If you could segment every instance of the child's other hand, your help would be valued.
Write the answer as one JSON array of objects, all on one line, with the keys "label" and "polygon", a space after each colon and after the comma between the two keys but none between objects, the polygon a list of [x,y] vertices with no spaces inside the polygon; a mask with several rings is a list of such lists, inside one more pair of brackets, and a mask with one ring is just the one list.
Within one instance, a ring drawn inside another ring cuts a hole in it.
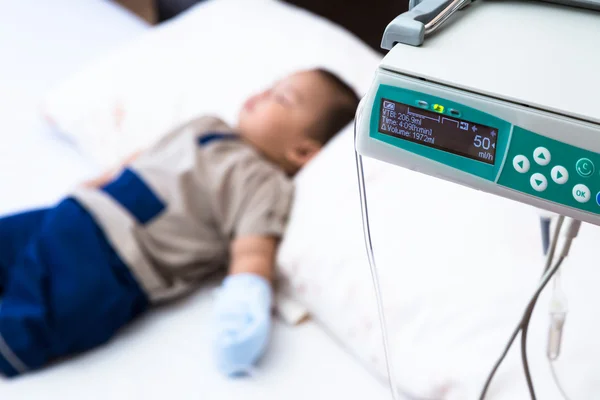
[{"label": "child's other hand", "polygon": [[272,290],[268,280],[256,274],[245,273],[228,276],[219,290],[216,301],[213,320],[214,337],[213,342],[215,356],[218,369],[224,374],[231,377],[248,374],[264,353],[267,347],[270,335],[272,322],[271,318]]},{"label": "child's other hand", "polygon": [[98,177],[84,182],[82,186],[87,188],[98,189],[112,181],[121,170],[126,166],[135,160],[141,153],[141,151],[137,151],[126,158],[122,161],[120,165],[112,169],[107,171]]}]

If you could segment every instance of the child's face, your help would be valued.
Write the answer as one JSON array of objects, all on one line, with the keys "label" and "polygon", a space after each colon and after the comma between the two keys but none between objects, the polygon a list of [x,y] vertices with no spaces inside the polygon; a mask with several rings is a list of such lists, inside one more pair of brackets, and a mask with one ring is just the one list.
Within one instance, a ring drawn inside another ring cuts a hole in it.
[{"label": "child's face", "polygon": [[278,82],[269,89],[248,99],[241,110],[239,117],[238,129],[243,136],[270,158],[279,163],[290,172],[294,172],[301,167],[318,152],[321,146],[317,141],[311,138],[310,132],[327,114],[334,101],[335,92],[323,77],[317,71],[304,71],[289,76]]}]

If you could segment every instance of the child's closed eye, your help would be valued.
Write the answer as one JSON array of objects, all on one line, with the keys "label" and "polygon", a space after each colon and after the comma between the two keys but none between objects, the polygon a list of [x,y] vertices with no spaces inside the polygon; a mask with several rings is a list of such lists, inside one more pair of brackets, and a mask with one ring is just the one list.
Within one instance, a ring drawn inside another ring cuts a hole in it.
[{"label": "child's closed eye", "polygon": [[282,94],[276,94],[275,96],[275,100],[279,103],[285,105],[287,105],[289,102],[287,98]]},{"label": "child's closed eye", "polygon": [[284,106],[289,106],[293,105],[294,101],[293,97],[288,93],[282,92],[274,92],[273,96],[276,102]]}]

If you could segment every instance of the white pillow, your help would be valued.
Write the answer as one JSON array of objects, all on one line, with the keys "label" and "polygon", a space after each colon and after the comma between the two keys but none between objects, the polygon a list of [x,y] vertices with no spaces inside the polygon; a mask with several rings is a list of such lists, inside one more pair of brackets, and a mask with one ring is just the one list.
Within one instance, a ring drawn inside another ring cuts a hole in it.
[{"label": "white pillow", "polygon": [[309,67],[323,66],[339,74],[361,92],[366,90],[380,56],[350,33],[326,20],[290,5],[273,0],[214,0],[201,3],[175,19],[152,29],[138,40],[127,44],[109,57],[97,62],[57,88],[48,95],[43,107],[45,115],[87,155],[103,166],[112,165],[131,152],[163,135],[168,129],[200,113],[218,114],[229,122],[234,122],[238,111],[246,98],[286,74]]},{"label": "white pillow", "polygon": [[[476,399],[487,374],[504,346],[539,278],[543,262],[537,210],[527,206],[366,158],[365,165],[368,199],[374,246],[388,326],[397,385],[419,396],[442,399]],[[386,375],[377,310],[363,236],[358,188],[355,166],[352,129],[348,128],[317,156],[297,177],[296,198],[287,233],[279,252],[279,263],[288,288],[311,310],[312,316],[329,329],[336,338],[381,376]],[[600,295],[591,282],[600,280],[593,243],[600,241],[600,229],[585,227],[563,273],[571,301],[579,300],[568,315],[569,333],[565,335],[563,366],[558,366],[574,397],[593,398],[599,389],[592,360],[598,360],[600,352],[590,332],[596,332],[599,326],[596,309]],[[545,359],[549,299],[544,295],[538,304],[530,333],[530,358],[540,398],[558,399]],[[495,380],[489,399],[509,400],[527,398],[517,346]]]}]

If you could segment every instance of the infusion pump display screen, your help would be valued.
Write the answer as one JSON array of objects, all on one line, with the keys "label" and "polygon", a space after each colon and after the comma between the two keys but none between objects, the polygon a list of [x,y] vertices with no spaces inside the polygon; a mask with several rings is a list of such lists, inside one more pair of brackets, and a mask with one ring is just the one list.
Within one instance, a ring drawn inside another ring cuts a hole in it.
[{"label": "infusion pump display screen", "polygon": [[456,118],[450,115],[429,111],[419,107],[405,104],[382,98],[380,110],[379,132],[388,135],[473,159],[490,164],[494,164],[495,160],[498,129]]}]

